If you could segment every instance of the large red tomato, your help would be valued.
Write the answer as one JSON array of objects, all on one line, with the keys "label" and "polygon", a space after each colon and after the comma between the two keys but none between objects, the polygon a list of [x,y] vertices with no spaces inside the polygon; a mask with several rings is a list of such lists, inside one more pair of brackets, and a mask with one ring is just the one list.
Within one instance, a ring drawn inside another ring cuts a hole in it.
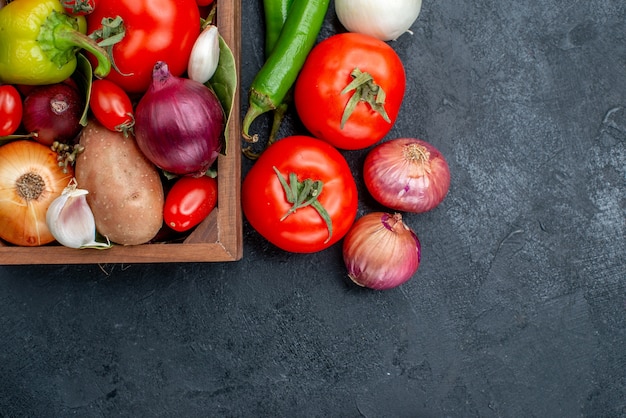
[{"label": "large red tomato", "polygon": [[[264,151],[246,176],[242,185],[242,205],[244,213],[252,227],[271,243],[284,250],[292,252],[305,253],[320,251],[339,241],[348,231],[356,216],[358,201],[356,185],[350,169],[345,159],[338,150],[327,143],[318,139],[306,136],[291,136],[277,141]],[[310,186],[315,190],[322,189],[312,204],[294,209],[294,202],[301,200],[307,201],[314,193],[302,193],[303,189]],[[328,224],[318,210],[320,206],[328,215]],[[294,192],[305,195],[294,199]]]},{"label": "large red tomato", "polygon": [[[406,77],[403,65],[398,55],[387,43],[367,35],[355,33],[342,33],[330,37],[321,42],[312,50],[307,58],[295,85],[295,104],[299,116],[305,126],[313,136],[327,141],[338,148],[351,150],[365,148],[377,142],[387,134],[395,122],[403,99],[406,86]],[[349,84],[353,82],[360,72],[363,83],[360,90],[343,91]],[[352,97],[355,102],[354,110],[345,111]],[[376,89],[382,89],[384,94],[376,94]],[[372,104],[360,99],[368,98]]]},{"label": "large red tomato", "polygon": [[146,91],[151,81],[153,67],[158,60],[166,62],[172,75],[181,76],[187,68],[188,61],[193,45],[200,32],[200,16],[196,0],[99,0],[94,11],[87,16],[88,33],[92,33],[101,27],[102,18],[114,18],[119,15],[123,20],[125,28],[125,35],[121,41],[113,45],[112,54],[115,67],[111,71],[107,78],[120,86],[129,93],[141,93]]}]

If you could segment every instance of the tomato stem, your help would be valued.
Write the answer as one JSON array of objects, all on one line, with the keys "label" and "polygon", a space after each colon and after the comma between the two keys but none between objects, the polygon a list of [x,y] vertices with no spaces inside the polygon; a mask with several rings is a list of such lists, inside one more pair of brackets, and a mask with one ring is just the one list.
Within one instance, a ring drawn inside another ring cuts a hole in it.
[{"label": "tomato stem", "polygon": [[341,92],[342,95],[354,91],[344,110],[341,121],[341,129],[343,129],[345,124],[359,103],[362,102],[368,103],[372,109],[382,116],[387,123],[392,123],[385,109],[386,94],[382,88],[377,84],[369,73],[363,72],[356,67],[351,73],[352,80]]},{"label": "tomato stem", "polygon": [[130,135],[134,136],[134,131],[135,119],[133,114],[127,111],[126,115],[128,118],[126,121],[116,126],[115,127],[115,131],[122,133],[127,139]]},{"label": "tomato stem", "polygon": [[119,42],[125,37],[126,31],[123,19],[119,16],[114,17],[116,18],[103,18],[101,22],[101,28],[96,30],[88,36],[97,41],[99,47],[103,48],[106,50],[110,60],[111,66],[119,73],[128,76],[134,75],[132,73],[128,74],[122,73],[117,66],[114,59],[112,50],[113,46]]},{"label": "tomato stem", "polygon": [[281,184],[285,192],[287,201],[293,205],[281,218],[280,222],[299,209],[307,206],[311,206],[315,209],[326,224],[329,233],[327,239],[323,242],[326,243],[332,238],[332,221],[327,211],[319,201],[318,198],[322,191],[323,183],[321,180],[317,180],[307,179],[301,182],[297,179],[297,174],[293,172],[289,174],[289,182],[285,178],[275,166],[273,168],[276,173]]},{"label": "tomato stem", "polygon": [[87,14],[92,13],[94,9],[93,4],[88,1],[84,0],[62,0],[61,3],[66,10],[71,10],[72,15]]}]

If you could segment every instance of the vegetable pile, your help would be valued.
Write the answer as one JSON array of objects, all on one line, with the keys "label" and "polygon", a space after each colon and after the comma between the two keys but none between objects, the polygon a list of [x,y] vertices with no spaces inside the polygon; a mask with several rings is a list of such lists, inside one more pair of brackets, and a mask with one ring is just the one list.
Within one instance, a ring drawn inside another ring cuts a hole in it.
[{"label": "vegetable pile", "polygon": [[206,219],[217,204],[218,155],[226,153],[227,131],[237,80],[232,52],[220,35],[215,20],[216,2],[212,0],[23,0],[12,0],[0,5],[0,33],[11,34],[0,39],[0,111],[3,115],[0,135],[0,245],[34,246],[59,245],[77,249],[86,248],[107,249],[114,245],[135,245],[184,239],[190,231]]},{"label": "vegetable pile", "polygon": [[[410,135],[404,138],[388,138],[401,109],[406,87],[406,76],[403,64],[390,42],[407,32],[420,14],[421,0],[389,3],[364,0],[335,0],[334,10],[345,31],[319,39],[322,24],[328,12],[329,2],[322,0],[264,0],[266,61],[254,79],[249,91],[248,110],[243,120],[242,135],[247,144],[242,152],[254,162],[242,185],[242,209],[251,226],[270,243],[286,251],[298,253],[310,253],[323,250],[343,240],[342,250],[348,278],[357,285],[378,290],[396,288],[413,277],[418,269],[422,256],[421,243],[415,231],[406,222],[406,213],[415,215],[436,209],[446,197],[450,186],[450,170],[445,158],[435,145]],[[293,106],[306,132],[281,138],[277,136],[282,119],[289,106]],[[357,216],[360,203],[354,177],[362,174],[368,195],[383,209]],[[257,117],[272,111],[272,124],[266,140],[251,130]],[[361,173],[352,173],[344,155],[356,150],[367,150]]]}]

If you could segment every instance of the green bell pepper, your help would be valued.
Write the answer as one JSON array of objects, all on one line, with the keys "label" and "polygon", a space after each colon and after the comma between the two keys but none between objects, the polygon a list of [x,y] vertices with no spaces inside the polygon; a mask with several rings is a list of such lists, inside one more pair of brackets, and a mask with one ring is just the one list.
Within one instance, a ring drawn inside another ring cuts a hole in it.
[{"label": "green bell pepper", "polygon": [[83,49],[93,54],[99,62],[93,73],[98,77],[105,77],[110,72],[111,64],[108,53],[93,40],[79,30],[78,18],[66,14],[59,0],[14,0],[0,9],[0,83],[11,84],[42,85],[60,82],[71,76],[77,65],[76,53]]}]

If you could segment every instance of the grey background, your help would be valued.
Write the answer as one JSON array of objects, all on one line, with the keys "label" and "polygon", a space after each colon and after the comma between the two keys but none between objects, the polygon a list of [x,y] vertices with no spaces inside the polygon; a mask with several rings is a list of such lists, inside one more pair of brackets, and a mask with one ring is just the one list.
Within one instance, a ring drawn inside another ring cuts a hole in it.
[{"label": "grey background", "polygon": [[[0,417],[112,416],[555,417],[626,417],[626,2],[614,0],[520,2],[508,0],[424,1],[420,17],[408,34],[391,44],[405,63],[408,79],[406,98],[390,137],[416,136],[435,144],[447,157],[453,177],[448,198],[432,212],[404,217],[422,239],[423,261],[415,277],[400,288],[380,293],[357,288],[346,278],[339,245],[311,255],[290,254],[272,247],[244,222],[244,258],[241,262],[206,264],[0,267]],[[242,86],[245,91],[263,62],[261,1],[243,0]],[[358,174],[367,150],[344,152],[358,178],[361,199],[359,214],[381,208],[368,197]],[[321,37],[342,31],[331,5]],[[281,135],[304,132],[293,112],[284,124]],[[244,174],[252,163],[243,161]],[[248,107],[242,94],[242,112]]]}]

